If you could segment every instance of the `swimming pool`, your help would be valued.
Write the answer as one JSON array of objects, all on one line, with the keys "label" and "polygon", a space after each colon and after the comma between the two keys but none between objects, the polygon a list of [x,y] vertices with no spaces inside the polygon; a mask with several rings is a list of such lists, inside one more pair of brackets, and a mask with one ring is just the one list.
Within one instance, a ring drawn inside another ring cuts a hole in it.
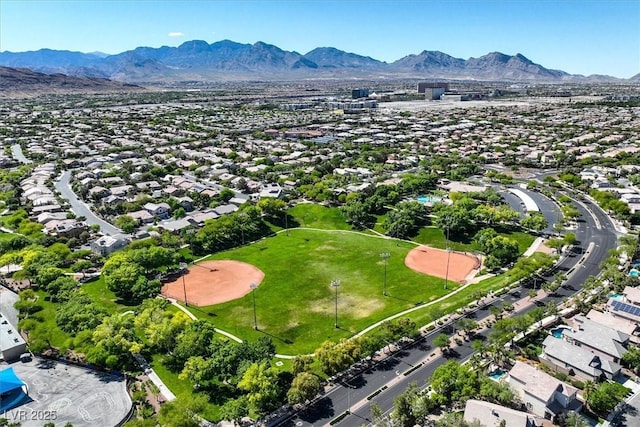
[{"label": "swimming pool", "polygon": [[506,372],[500,369],[497,369],[489,373],[489,377],[494,380],[497,381],[501,379],[505,376],[506,376]]},{"label": "swimming pool", "polygon": [[565,325],[562,325],[550,330],[551,335],[555,337],[556,338],[561,339],[564,333],[564,330],[569,329],[571,329],[569,327]]},{"label": "swimming pool", "polygon": [[640,277],[640,271],[634,268],[629,271],[629,276],[636,277]]},{"label": "swimming pool", "polygon": [[441,198],[434,196],[428,195],[424,195],[422,196],[417,196],[416,200],[420,203],[433,203],[441,201]]},{"label": "swimming pool", "polygon": [[612,299],[618,301],[622,301],[624,300],[624,296],[620,294],[610,294],[609,296],[608,294],[608,299]]}]

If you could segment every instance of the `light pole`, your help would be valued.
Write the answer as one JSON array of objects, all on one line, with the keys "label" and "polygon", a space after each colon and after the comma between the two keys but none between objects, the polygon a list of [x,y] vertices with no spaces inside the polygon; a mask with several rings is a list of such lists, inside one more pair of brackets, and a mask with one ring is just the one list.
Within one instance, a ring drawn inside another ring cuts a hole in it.
[{"label": "light pole", "polygon": [[335,328],[337,329],[339,328],[338,321],[338,288],[340,285],[340,281],[338,280],[332,280],[331,282],[331,286],[333,286],[335,290]]},{"label": "light pole", "polygon": [[254,326],[254,330],[258,330],[257,320],[256,309],[255,290],[256,290],[258,286],[256,283],[252,283],[251,282],[250,287],[252,291],[253,303],[253,308]]},{"label": "light pole", "polygon": [[448,288],[448,275],[449,267],[450,255],[451,251],[449,245],[450,222],[450,221],[449,217],[448,219],[447,217],[446,234],[446,243],[447,259],[445,276],[445,280],[444,289],[447,290]]},{"label": "light pole", "polygon": [[183,262],[179,264],[180,269],[183,271],[182,276],[183,289],[185,305],[188,306],[187,298],[186,285],[185,278],[187,271],[186,272],[187,267],[186,263]]},{"label": "light pole", "polygon": [[386,252],[380,254],[381,259],[382,258],[384,265],[383,294],[385,296],[387,296],[386,286],[387,284],[387,261],[390,257],[390,253]]}]

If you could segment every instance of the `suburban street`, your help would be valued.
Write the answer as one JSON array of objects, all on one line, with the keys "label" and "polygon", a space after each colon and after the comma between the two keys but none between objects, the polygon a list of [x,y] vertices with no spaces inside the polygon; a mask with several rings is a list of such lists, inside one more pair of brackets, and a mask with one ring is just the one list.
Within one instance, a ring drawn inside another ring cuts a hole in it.
[{"label": "suburban street", "polygon": [[70,202],[72,211],[78,216],[84,216],[87,224],[92,225],[96,224],[99,225],[102,232],[107,235],[113,235],[123,233],[120,229],[107,222],[95,215],[85,203],[78,199],[77,195],[72,191],[70,184],[71,171],[67,170],[62,173],[59,179],[54,182],[54,186],[61,196]]},{"label": "suburban street", "polygon": [[21,163],[25,164],[29,164],[33,163],[33,162],[25,157],[22,150],[21,146],[18,144],[13,144],[12,146],[11,144],[11,149],[13,157]]},{"label": "suburban street", "polygon": [[[423,387],[436,368],[447,361],[433,345],[433,339],[442,332],[452,335],[453,329],[450,324],[433,330],[422,340],[411,347],[397,353],[383,362],[337,385],[311,407],[280,425],[311,426],[327,425],[331,420],[349,410],[350,414],[334,425],[345,426],[361,426],[370,422],[370,402],[374,402],[385,412],[392,410],[394,398],[405,390],[412,381]],[[543,303],[553,301],[559,304],[566,297],[579,291],[587,277],[599,274],[599,265],[608,255],[608,251],[615,247],[617,238],[611,221],[599,208],[586,202],[584,206],[576,204],[582,216],[575,231],[576,236],[579,242],[572,251],[558,263],[556,270],[567,274],[567,279],[563,286],[555,294],[539,299]],[[490,316],[490,305],[501,305],[504,300],[514,304],[517,314],[523,314],[537,306],[535,302],[528,299],[525,292],[515,289],[495,300],[486,304],[467,316],[478,322]],[[545,217],[557,218],[555,211],[558,207],[539,193],[526,191],[535,200]],[[464,361],[473,353],[470,341],[465,341],[462,345],[455,347],[455,360]],[[491,330],[484,330],[477,335],[488,336]],[[404,374],[418,365],[422,366],[407,375]],[[590,248],[583,262],[580,262],[588,247]],[[367,397],[377,392],[369,401]],[[553,280],[551,275],[544,280]],[[384,390],[378,391],[385,386]]]}]

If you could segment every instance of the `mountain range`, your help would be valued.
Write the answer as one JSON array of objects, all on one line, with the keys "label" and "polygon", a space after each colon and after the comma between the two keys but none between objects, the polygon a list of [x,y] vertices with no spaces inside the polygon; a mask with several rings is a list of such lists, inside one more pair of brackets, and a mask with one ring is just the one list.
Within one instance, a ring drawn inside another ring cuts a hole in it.
[{"label": "mountain range", "polygon": [[60,73],[50,74],[41,73],[23,68],[13,68],[0,66],[0,93],[4,96],[18,96],[22,97],[37,96],[44,93],[101,92],[132,91],[144,90],[143,88],[129,83],[114,81],[108,79],[95,77],[84,77],[68,76]]},{"label": "mountain range", "polygon": [[0,66],[26,68],[43,73],[60,73],[72,76],[110,79],[125,82],[142,84],[192,81],[275,80],[370,78],[409,78],[559,82],[620,81],[616,77],[574,75],[558,70],[548,69],[519,54],[512,56],[497,52],[492,52],[478,58],[460,59],[438,51],[424,51],[418,54],[406,56],[394,62],[389,63],[330,47],[318,47],[303,55],[294,51],[287,51],[266,43],[243,44],[227,40],[210,43],[194,39],[175,47],[141,47],[113,55],[44,49],[22,53],[0,52]]}]

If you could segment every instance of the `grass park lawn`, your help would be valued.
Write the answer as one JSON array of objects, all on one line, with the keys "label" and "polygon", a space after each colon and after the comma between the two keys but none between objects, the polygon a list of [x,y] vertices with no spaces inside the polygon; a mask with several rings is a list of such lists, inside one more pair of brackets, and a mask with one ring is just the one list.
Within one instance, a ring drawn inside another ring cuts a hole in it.
[{"label": "grass park lawn", "polygon": [[[346,231],[324,231],[291,229],[288,237],[285,233],[243,247],[216,254],[208,259],[230,259],[247,262],[261,269],[266,277],[255,293],[259,331],[253,330],[253,306],[251,293],[238,300],[207,307],[190,308],[195,315],[211,321],[218,327],[244,339],[256,339],[263,334],[272,337],[279,353],[290,354],[311,353],[325,340],[337,340],[348,337],[377,321],[401,311],[438,298],[458,286],[450,283],[449,290],[444,290],[444,280],[414,272],[404,265],[405,256],[415,245],[409,243]],[[387,297],[382,296],[384,267],[380,255],[383,251],[390,253],[387,268]],[[332,280],[340,280],[338,291],[338,329],[334,328],[335,304],[335,289],[331,285]]]},{"label": "grass park lawn", "polygon": [[48,294],[42,290],[35,291],[38,296],[38,303],[44,308],[34,315],[42,320],[39,326],[46,330],[46,336],[53,346],[63,349],[66,349],[69,344],[69,342],[73,337],[59,328],[56,323],[56,314],[58,305],[47,300]]},{"label": "grass park lawn", "polygon": [[350,230],[351,228],[346,222],[339,208],[335,207],[328,207],[313,203],[302,203],[291,208],[286,211],[294,223],[289,225],[290,228],[298,227],[340,230]]},{"label": "grass park lawn", "polygon": [[[446,239],[444,231],[436,227],[425,227],[420,230],[418,234],[413,240],[418,243],[427,245],[441,249],[446,249]],[[533,243],[535,237],[526,233],[518,231],[513,231],[507,232],[501,231],[498,234],[514,240],[518,243],[520,253],[525,252],[528,247]],[[458,240],[452,235],[448,245],[454,250],[459,251],[476,251],[477,249],[471,241],[462,241]]]},{"label": "grass park lawn", "polygon": [[138,305],[123,305],[116,295],[110,290],[107,287],[102,276],[94,280],[84,283],[81,288],[91,299],[95,303],[99,306],[105,308],[110,313],[120,313],[136,309]]}]

